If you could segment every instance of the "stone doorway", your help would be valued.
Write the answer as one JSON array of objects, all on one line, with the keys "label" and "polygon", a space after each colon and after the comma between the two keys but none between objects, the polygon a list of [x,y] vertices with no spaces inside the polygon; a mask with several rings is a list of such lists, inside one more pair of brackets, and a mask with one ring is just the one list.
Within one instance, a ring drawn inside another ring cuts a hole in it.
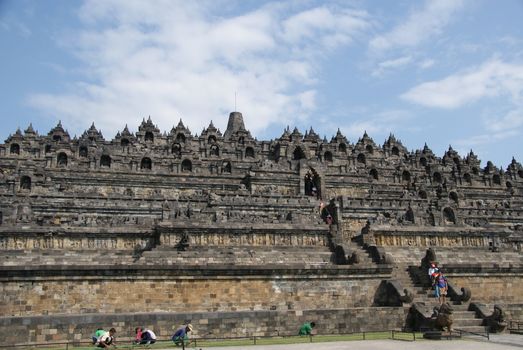
[{"label": "stone doorway", "polygon": [[321,179],[317,172],[316,172],[314,168],[309,168],[304,177],[304,191],[305,195],[310,196],[317,197],[315,198],[320,199],[322,198],[321,193]]}]

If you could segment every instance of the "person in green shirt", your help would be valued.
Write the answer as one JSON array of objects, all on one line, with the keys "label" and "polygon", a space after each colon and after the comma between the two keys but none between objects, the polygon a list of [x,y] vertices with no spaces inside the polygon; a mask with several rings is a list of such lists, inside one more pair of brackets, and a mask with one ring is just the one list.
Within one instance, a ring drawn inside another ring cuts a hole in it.
[{"label": "person in green shirt", "polygon": [[315,322],[306,322],[300,327],[298,335],[299,334],[300,336],[307,335],[311,335],[312,331],[312,330],[315,326]]},{"label": "person in green shirt", "polygon": [[106,333],[106,331],[101,328],[98,328],[95,332],[93,336],[92,337],[92,343],[95,344],[96,344],[98,340],[102,335]]}]

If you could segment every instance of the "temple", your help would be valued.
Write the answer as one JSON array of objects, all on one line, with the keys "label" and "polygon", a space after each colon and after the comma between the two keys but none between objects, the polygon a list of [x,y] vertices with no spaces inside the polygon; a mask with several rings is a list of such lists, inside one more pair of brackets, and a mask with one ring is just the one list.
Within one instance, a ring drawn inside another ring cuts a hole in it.
[{"label": "temple", "polygon": [[8,344],[86,340],[97,326],[115,327],[120,335],[129,335],[137,324],[152,327],[160,338],[170,337],[173,324],[193,323],[195,337],[295,334],[301,322],[315,320],[319,333],[328,334],[391,329],[419,329],[428,323],[437,299],[433,298],[426,270],[431,261],[437,262],[448,278],[455,328],[472,331],[486,327],[502,331],[507,320],[523,320],[523,166],[514,159],[504,170],[488,162],[483,168],[473,151],[463,157],[450,147],[440,158],[426,145],[421,150],[409,151],[392,134],[381,146],[366,134],[353,143],[339,131],[329,140],[320,138],[312,128],[304,133],[286,128],[281,136],[271,141],[257,141],[246,128],[241,113],[232,112],[225,133],[211,124],[195,135],[181,121],[168,132],[163,132],[148,118],[132,133],[127,126],[111,140],[106,140],[94,124],[79,137],[72,138],[60,123],[45,135],[38,134],[31,125],[23,132],[19,129],[0,145],[0,316],[0,329]]}]

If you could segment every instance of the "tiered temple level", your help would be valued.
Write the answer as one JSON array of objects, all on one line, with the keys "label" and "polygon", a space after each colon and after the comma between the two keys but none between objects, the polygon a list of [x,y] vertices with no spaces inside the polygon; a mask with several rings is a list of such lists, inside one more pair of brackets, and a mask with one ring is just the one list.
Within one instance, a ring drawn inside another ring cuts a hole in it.
[{"label": "tiered temple level", "polygon": [[[38,135],[31,126],[10,136],[0,148],[0,263],[2,327],[8,327],[15,338],[33,341],[64,339],[56,327],[62,316],[65,323],[77,323],[77,327],[66,331],[68,339],[82,339],[101,322],[132,327],[136,317],[125,313],[146,312],[139,321],[155,327],[162,336],[170,332],[169,322],[198,321],[200,326],[195,335],[205,336],[223,326],[214,322],[216,312],[236,326],[227,327],[227,335],[272,334],[275,322],[282,333],[292,331],[303,319],[317,319],[321,331],[330,333],[403,327],[411,300],[404,296],[381,298],[384,280],[406,284],[407,289],[425,288],[411,283],[407,273],[419,268],[426,249],[431,247],[457,286],[471,289],[476,302],[504,304],[509,316],[520,317],[523,300],[523,167],[515,159],[503,170],[488,162],[484,168],[472,152],[463,158],[451,147],[440,159],[427,146],[411,153],[392,135],[380,147],[366,134],[353,144],[339,132],[329,141],[321,138],[311,129],[304,134],[287,129],[275,140],[257,141],[244,126],[242,114],[233,112],[223,135],[212,123],[197,137],[180,122],[169,133],[161,132],[150,119],[142,123],[134,134],[126,127],[108,142],[93,124],[81,137],[72,139],[60,123],[46,135]],[[58,316],[52,320],[39,318],[41,314]],[[485,283],[495,282],[496,288],[483,288]],[[327,204],[320,214],[320,200]]]}]

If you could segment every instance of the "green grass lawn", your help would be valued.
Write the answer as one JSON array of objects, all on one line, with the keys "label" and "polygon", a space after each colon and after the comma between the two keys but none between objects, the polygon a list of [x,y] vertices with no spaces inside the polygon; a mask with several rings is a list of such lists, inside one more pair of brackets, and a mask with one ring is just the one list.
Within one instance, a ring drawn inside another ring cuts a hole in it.
[{"label": "green grass lawn", "polygon": [[[204,340],[196,339],[196,343],[193,342],[186,347],[186,349],[230,346],[241,346],[252,345],[256,342],[256,345],[266,345],[289,344],[305,343],[314,342],[329,342],[359,340],[369,340],[392,339],[391,332],[371,332],[369,333],[357,333],[341,335],[317,335],[312,337],[304,336],[267,337],[257,337],[254,342],[254,338],[228,339]],[[136,345],[122,342],[117,342],[117,348],[133,350],[149,349],[172,348],[181,349],[181,346],[176,346],[170,341],[160,341],[150,346]],[[394,339],[399,340],[411,341],[414,340],[413,333],[408,333],[394,332]],[[95,346],[73,346],[70,344],[67,349],[82,350],[94,350]],[[65,349],[65,346],[44,347],[51,350]],[[416,333],[416,340],[422,340],[422,333]]]}]

